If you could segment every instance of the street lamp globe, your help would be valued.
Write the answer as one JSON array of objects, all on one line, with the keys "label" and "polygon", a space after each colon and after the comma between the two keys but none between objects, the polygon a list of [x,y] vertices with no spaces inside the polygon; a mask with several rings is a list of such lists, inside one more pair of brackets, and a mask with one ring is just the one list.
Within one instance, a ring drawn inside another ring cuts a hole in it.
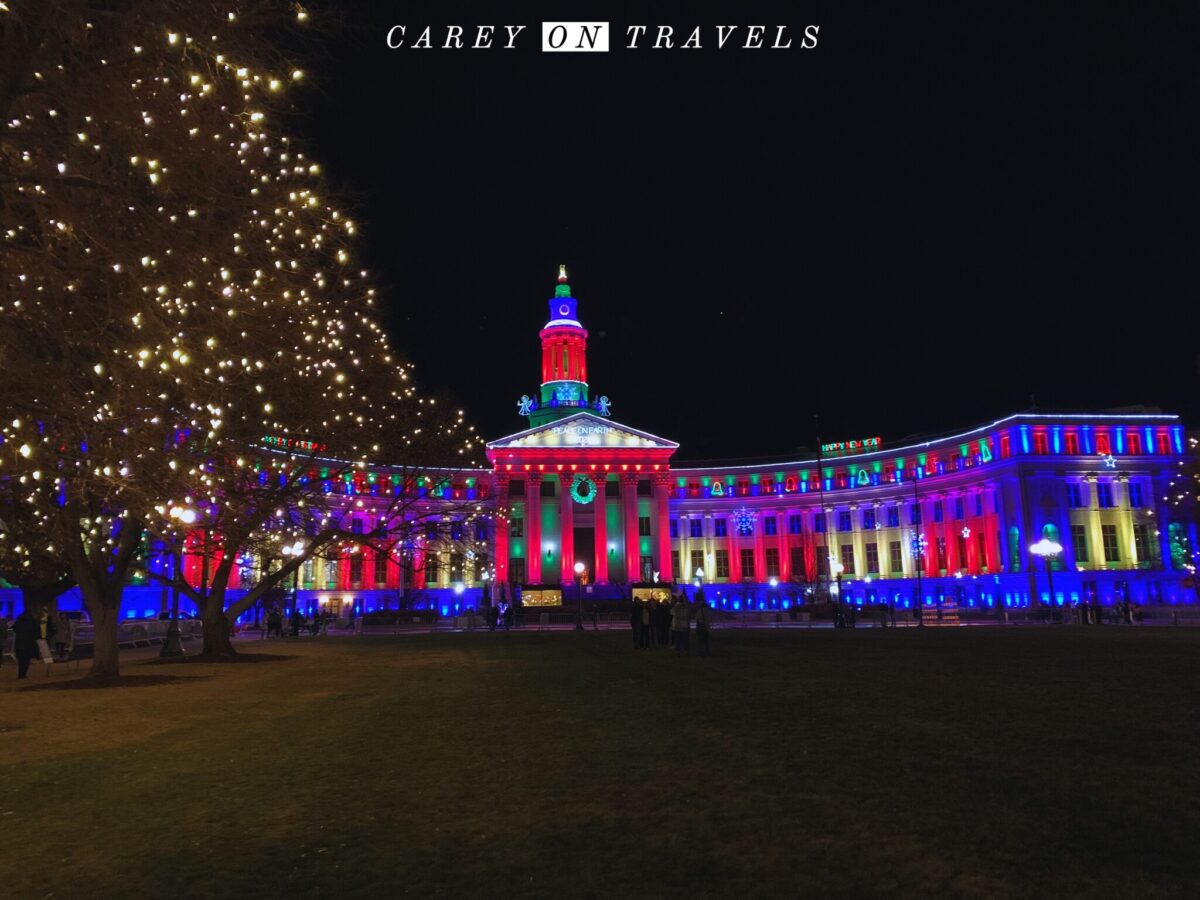
[{"label": "street lamp globe", "polygon": [[586,568],[584,563],[578,560],[574,565],[574,571],[577,576],[581,576]]},{"label": "street lamp globe", "polygon": [[1044,558],[1053,557],[1061,554],[1063,549],[1062,545],[1047,538],[1043,538],[1029,547],[1030,552],[1040,557]]}]

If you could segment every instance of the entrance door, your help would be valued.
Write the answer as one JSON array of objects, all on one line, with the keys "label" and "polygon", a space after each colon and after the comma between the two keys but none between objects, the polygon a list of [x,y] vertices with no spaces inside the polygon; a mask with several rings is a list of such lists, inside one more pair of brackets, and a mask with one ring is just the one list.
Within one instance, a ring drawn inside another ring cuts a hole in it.
[{"label": "entrance door", "polygon": [[[574,532],[574,552],[576,561],[582,561],[587,567],[587,577],[590,583],[594,583],[596,570],[595,557],[595,533],[593,527],[575,527]],[[574,573],[572,572],[568,575],[564,572],[564,580],[574,579]]]}]

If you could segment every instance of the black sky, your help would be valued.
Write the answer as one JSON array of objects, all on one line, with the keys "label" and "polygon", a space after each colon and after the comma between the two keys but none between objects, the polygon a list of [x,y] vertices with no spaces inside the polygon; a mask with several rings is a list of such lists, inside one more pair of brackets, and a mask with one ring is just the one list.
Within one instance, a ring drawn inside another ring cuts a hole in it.
[{"label": "black sky", "polygon": [[[589,343],[592,390],[611,396],[615,418],[681,442],[680,459],[785,454],[813,442],[813,413],[820,413],[825,440],[880,434],[889,439],[976,423],[1030,406],[1089,409],[1145,402],[1200,420],[1194,305],[1197,299],[1197,21],[1193,4],[1147,9],[1115,4],[757,4],[555,3],[338,3],[340,21],[319,40],[300,130],[364,224],[363,257],[383,288],[386,324],[426,387],[449,393],[489,438],[520,429],[515,401],[539,382],[538,338],[558,262],[567,262]],[[705,44],[715,44],[715,24],[789,24],[797,41],[806,23],[822,26],[815,51],[620,50],[604,55],[548,55],[537,49],[541,20],[608,20],[619,34],[629,24],[705,25]],[[523,49],[512,51],[387,50],[386,27],[406,23],[411,34],[426,24],[527,24]]]}]

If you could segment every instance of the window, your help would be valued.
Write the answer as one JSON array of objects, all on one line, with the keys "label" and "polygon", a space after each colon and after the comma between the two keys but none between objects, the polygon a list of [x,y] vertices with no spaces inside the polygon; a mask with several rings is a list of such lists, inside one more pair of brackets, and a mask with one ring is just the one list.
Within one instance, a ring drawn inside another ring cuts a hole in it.
[{"label": "window", "polygon": [[1141,484],[1136,482],[1132,482],[1128,484],[1129,504],[1130,508],[1144,508],[1144,498]]},{"label": "window", "polygon": [[450,553],[450,580],[454,582],[460,582],[465,580],[464,554],[457,552]]},{"label": "window", "polygon": [[877,573],[880,571],[878,551],[878,545],[874,542],[865,543],[866,567],[868,573]]},{"label": "window", "polygon": [[653,577],[654,568],[653,567],[653,556],[641,556],[640,560],[641,578],[643,582],[651,582]]},{"label": "window", "polygon": [[604,482],[605,496],[608,497],[620,497],[620,483],[616,480],[607,480]]},{"label": "window", "polygon": [[488,538],[488,527],[487,522],[483,520],[480,520],[475,523],[475,540],[478,542],[485,542]]},{"label": "window", "polygon": [[941,500],[935,500],[933,506],[933,522],[938,523],[943,522],[944,518],[943,509],[943,504]]},{"label": "window", "polygon": [[1078,435],[1073,431],[1067,431],[1064,437],[1065,445],[1065,453],[1069,455],[1079,455],[1079,450]]},{"label": "window", "polygon": [[826,548],[818,548],[817,558],[816,556],[817,564],[818,577],[827,579],[830,575],[830,559]]},{"label": "window", "polygon": [[637,487],[636,494],[639,496],[652,496],[652,486],[650,480],[642,479],[637,482]]},{"label": "window", "polygon": [[679,537],[678,519],[669,519],[669,534],[672,539],[675,539]]},{"label": "window", "polygon": [[919,503],[913,502],[915,503],[910,504],[910,525],[920,525],[922,522],[921,508]]},{"label": "window", "polygon": [[1083,505],[1081,485],[1078,483],[1068,483],[1066,486],[1068,507],[1073,508],[1082,508]]},{"label": "window", "polygon": [[520,584],[524,584],[526,581],[525,558],[514,557],[509,560],[509,573],[513,583]]},{"label": "window", "polygon": [[329,589],[337,586],[340,560],[326,560],[323,567],[325,575],[326,584]]},{"label": "window", "polygon": [[840,562],[843,568],[843,574],[852,576],[856,574],[854,554],[854,548],[852,544],[842,544],[839,549],[840,551]]},{"label": "window", "polygon": [[887,508],[887,527],[899,527],[899,505],[892,505]]},{"label": "window", "polygon": [[976,532],[977,556],[978,566],[982,569],[987,569],[986,542],[986,534],[982,531]]},{"label": "window", "polygon": [[642,516],[638,518],[638,532],[639,536],[650,536],[651,532],[651,519],[647,516]]},{"label": "window", "polygon": [[1137,431],[1129,430],[1126,435],[1126,447],[1127,453],[1134,455],[1138,455],[1142,453],[1140,435]]},{"label": "window", "polygon": [[515,496],[520,497],[524,495],[526,482],[522,479],[512,479],[509,483],[508,495],[511,497]]},{"label": "window", "polygon": [[1106,432],[1101,432],[1096,434],[1096,452],[1100,455],[1111,455],[1111,443],[1109,434]]},{"label": "window", "polygon": [[303,563],[302,569],[301,580],[306,586],[310,586],[312,584],[314,575],[314,560],[310,558]]},{"label": "window", "polygon": [[792,579],[803,579],[806,571],[804,557],[804,548],[800,547],[790,547],[790,571]]},{"label": "window", "polygon": [[1000,455],[1001,459],[1010,457],[1011,453],[1011,440],[1010,435],[1006,432],[1001,435],[1000,440]]},{"label": "window", "polygon": [[964,507],[964,498],[959,497],[954,499],[954,512],[956,520],[961,520],[965,518]]},{"label": "window", "polygon": [[956,537],[956,542],[958,557],[957,562],[958,568],[966,568],[968,565],[968,557],[967,538],[960,532]]},{"label": "window", "polygon": [[487,554],[479,554],[474,561],[474,569],[471,575],[471,580],[479,580],[484,572],[488,572],[490,567],[490,561]]},{"label": "window", "polygon": [[685,573],[685,577],[694,577],[697,571],[703,572],[704,566],[704,555],[703,550],[697,550],[693,549],[690,553],[690,566],[689,571]]},{"label": "window", "polygon": [[690,573],[685,573],[681,572],[680,563],[680,551],[676,550],[671,551],[672,572],[676,578],[688,578]]},{"label": "window", "polygon": [[718,549],[715,553],[715,577],[729,579],[730,573],[729,555],[727,549]]},{"label": "window", "polygon": [[890,570],[895,573],[902,572],[902,554],[900,541],[891,541],[889,544],[889,558]]},{"label": "window", "polygon": [[938,537],[936,541],[937,563],[937,567],[942,570],[947,569],[947,549],[945,537]]},{"label": "window", "polygon": [[1070,529],[1072,542],[1075,558],[1078,563],[1088,563],[1090,560],[1086,537],[1086,529],[1084,525],[1080,524],[1073,524]]},{"label": "window", "polygon": [[352,527],[352,534],[359,535],[363,534],[363,520],[359,518],[354,518],[351,523]]},{"label": "window", "polygon": [[551,497],[555,496],[555,488],[557,483],[557,479],[547,478],[543,478],[541,482],[540,496],[545,497]]},{"label": "window", "polygon": [[876,512],[874,508],[870,508],[864,509],[862,517],[862,526],[864,530],[874,530],[876,527]]},{"label": "window", "polygon": [[766,577],[771,578],[778,578],[780,571],[780,558],[778,548],[766,548],[765,553]]},{"label": "window", "polygon": [[793,535],[802,533],[802,516],[797,514],[789,515],[788,524],[788,533]]},{"label": "window", "polygon": [[1114,563],[1119,562],[1119,555],[1116,526],[1112,524],[1102,524],[1101,529],[1104,554],[1106,563]]},{"label": "window", "polygon": [[838,512],[838,530],[842,532],[848,532],[852,530],[852,521],[850,511],[846,510],[842,510]]},{"label": "window", "polygon": [[377,585],[384,585],[387,581],[388,555],[382,552],[377,552],[374,559],[374,580]]},{"label": "window", "polygon": [[974,500],[975,516],[983,516],[983,497],[982,493],[976,493]]},{"label": "window", "polygon": [[1036,431],[1034,434],[1034,452],[1038,454],[1045,454],[1049,453],[1047,436],[1044,431]]},{"label": "window", "polygon": [[510,520],[510,535],[515,538],[523,537],[523,518],[514,518]]},{"label": "window", "polygon": [[689,520],[689,533],[691,538],[699,538],[703,537],[703,519],[698,517],[694,517]]},{"label": "window", "polygon": [[1111,483],[1103,482],[1096,485],[1098,503],[1101,508],[1112,508],[1114,505],[1112,487]]},{"label": "window", "polygon": [[754,554],[754,550],[746,548],[740,551],[741,574],[743,579],[755,577]]},{"label": "window", "polygon": [[426,552],[424,562],[424,567],[427,583],[434,583],[438,580],[439,570],[439,560],[437,554],[432,552]]},{"label": "window", "polygon": [[461,542],[464,538],[464,524],[461,522],[453,522],[450,526],[450,534],[451,540]]},{"label": "window", "polygon": [[777,534],[777,520],[776,516],[772,514],[768,514],[762,519],[763,527],[763,534],[767,536],[773,536]]},{"label": "window", "polygon": [[727,519],[723,518],[715,518],[713,523],[714,529],[714,537],[727,537]]},{"label": "window", "polygon": [[1148,525],[1144,523],[1136,523],[1134,526],[1134,536],[1135,554],[1139,565],[1151,562],[1151,555]]},{"label": "window", "polygon": [[1165,455],[1169,455],[1171,452],[1169,435],[1165,432],[1159,431],[1156,436],[1157,442],[1157,453]]},{"label": "window", "polygon": [[826,533],[826,514],[823,512],[818,512],[814,517],[814,530],[819,533]]}]

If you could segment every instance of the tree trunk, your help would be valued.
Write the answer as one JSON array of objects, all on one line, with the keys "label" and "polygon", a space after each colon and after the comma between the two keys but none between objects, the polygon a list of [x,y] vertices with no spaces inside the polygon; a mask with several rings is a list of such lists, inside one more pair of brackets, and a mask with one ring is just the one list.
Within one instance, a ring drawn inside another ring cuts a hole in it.
[{"label": "tree trunk", "polygon": [[85,595],[85,601],[94,629],[93,663],[90,673],[85,677],[93,679],[114,679],[120,677],[119,651],[118,641],[119,603],[111,606],[107,601],[112,598],[102,597],[94,599]]},{"label": "tree trunk", "polygon": [[231,629],[223,609],[223,592],[213,592],[200,607],[200,613],[203,629],[203,647],[201,655],[207,657],[232,657],[238,655],[231,642]]},{"label": "tree trunk", "polygon": [[41,610],[46,609],[52,616],[57,610],[57,599],[64,591],[57,583],[52,585],[20,585],[24,609],[28,610],[35,615],[39,615]]}]

